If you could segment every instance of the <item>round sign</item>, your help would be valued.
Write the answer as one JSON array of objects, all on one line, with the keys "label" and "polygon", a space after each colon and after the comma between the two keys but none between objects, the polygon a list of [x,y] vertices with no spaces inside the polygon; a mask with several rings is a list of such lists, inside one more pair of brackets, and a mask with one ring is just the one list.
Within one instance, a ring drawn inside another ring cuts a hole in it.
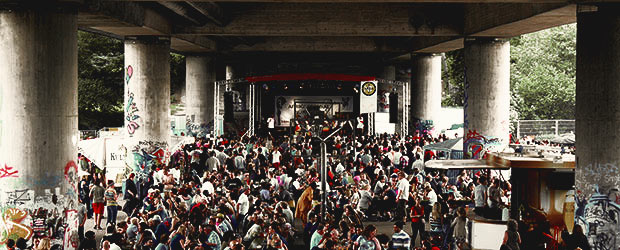
[{"label": "round sign", "polygon": [[373,95],[376,91],[376,86],[374,82],[365,82],[362,86],[361,88],[363,93],[367,96],[369,96]]}]

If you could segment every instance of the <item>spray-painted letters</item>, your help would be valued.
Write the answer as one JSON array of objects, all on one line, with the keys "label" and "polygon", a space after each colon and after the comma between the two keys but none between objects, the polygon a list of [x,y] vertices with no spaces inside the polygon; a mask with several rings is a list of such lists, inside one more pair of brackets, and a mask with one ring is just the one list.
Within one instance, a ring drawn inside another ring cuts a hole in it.
[{"label": "spray-painted letters", "polygon": [[130,64],[126,69],[126,73],[125,78],[127,93],[127,102],[125,108],[125,116],[127,132],[131,137],[135,133],[136,129],[140,127],[137,121],[140,117],[137,113],[139,111],[135,102],[134,95],[133,93],[129,91],[128,85],[133,74],[133,69]]}]

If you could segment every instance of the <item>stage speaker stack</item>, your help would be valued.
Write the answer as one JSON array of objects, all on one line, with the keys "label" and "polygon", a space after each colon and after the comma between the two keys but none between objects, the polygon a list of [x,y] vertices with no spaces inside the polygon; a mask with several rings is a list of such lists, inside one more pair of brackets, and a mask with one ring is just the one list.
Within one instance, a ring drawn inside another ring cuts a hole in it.
[{"label": "stage speaker stack", "polygon": [[392,123],[397,123],[398,121],[398,93],[391,92],[389,98],[389,122]]},{"label": "stage speaker stack", "polygon": [[233,102],[233,92],[225,92],[224,97],[224,122],[234,122]]}]

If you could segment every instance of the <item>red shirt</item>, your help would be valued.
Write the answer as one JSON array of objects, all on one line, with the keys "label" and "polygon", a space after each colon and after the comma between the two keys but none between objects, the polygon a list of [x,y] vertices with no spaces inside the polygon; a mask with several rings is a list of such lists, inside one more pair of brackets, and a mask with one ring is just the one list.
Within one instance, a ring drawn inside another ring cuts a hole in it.
[{"label": "red shirt", "polygon": [[424,208],[421,206],[414,206],[411,208],[412,214],[413,215],[420,215],[420,217],[413,217],[411,218],[411,222],[414,223],[420,222],[422,218],[424,215]]}]

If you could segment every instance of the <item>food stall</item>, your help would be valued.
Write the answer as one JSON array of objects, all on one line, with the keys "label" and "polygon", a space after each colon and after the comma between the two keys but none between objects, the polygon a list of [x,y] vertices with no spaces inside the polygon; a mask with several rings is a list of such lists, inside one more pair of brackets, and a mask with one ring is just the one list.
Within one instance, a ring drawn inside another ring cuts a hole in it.
[{"label": "food stall", "polygon": [[[506,221],[486,218],[476,215],[471,207],[466,207],[468,220],[471,222],[470,229],[470,243],[472,248],[481,250],[492,249],[500,249],[506,228]],[[485,172],[488,175],[503,175],[507,180],[509,177],[509,167],[504,165],[496,165],[488,164],[486,159],[479,160],[477,159],[468,159],[464,160],[432,160],[425,163],[427,168],[459,172],[464,169],[471,170],[477,170]],[[466,203],[472,203],[470,201]]]},{"label": "food stall", "polygon": [[524,233],[535,229],[542,232],[548,232],[547,241],[553,243],[559,241],[559,235],[562,229],[566,228],[571,232],[574,224],[575,211],[573,186],[575,179],[575,164],[574,155],[564,154],[565,155],[556,154],[548,155],[535,153],[535,155],[520,157],[508,155],[491,154],[487,160],[489,165],[500,166],[510,166],[512,179],[511,217],[521,222],[520,226]]}]

